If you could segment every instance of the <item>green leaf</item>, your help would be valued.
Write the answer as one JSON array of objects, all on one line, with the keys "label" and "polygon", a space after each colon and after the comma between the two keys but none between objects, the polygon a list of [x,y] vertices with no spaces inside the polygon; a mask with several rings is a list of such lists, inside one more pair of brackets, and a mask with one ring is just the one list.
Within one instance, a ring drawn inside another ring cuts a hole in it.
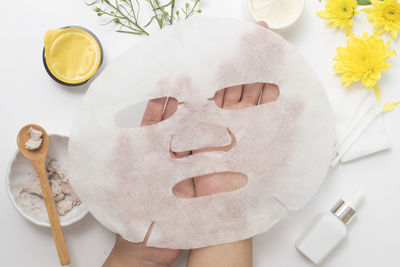
[{"label": "green leaf", "polygon": [[138,35],[142,35],[145,33],[140,32],[126,31],[120,30],[116,30],[116,32],[123,33],[133,34]]},{"label": "green leaf", "polygon": [[361,5],[371,5],[371,4],[370,0],[357,0],[358,4]]}]

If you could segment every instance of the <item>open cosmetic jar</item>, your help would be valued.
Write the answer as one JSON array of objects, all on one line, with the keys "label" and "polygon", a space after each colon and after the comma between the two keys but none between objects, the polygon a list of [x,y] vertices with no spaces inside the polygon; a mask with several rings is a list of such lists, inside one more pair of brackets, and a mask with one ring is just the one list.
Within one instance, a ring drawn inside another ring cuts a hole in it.
[{"label": "open cosmetic jar", "polygon": [[95,74],[102,63],[103,59],[103,50],[99,39],[89,30],[79,26],[69,26],[54,30],[49,30],[45,33],[44,40],[44,46],[42,55],[44,67],[51,78],[62,85],[71,86],[78,86],[84,84]]},{"label": "open cosmetic jar", "polygon": [[246,16],[252,20],[256,22],[262,21],[266,22],[271,29],[277,32],[284,32],[288,30],[296,24],[300,18],[303,13],[305,4],[305,0],[243,0],[243,6]]}]

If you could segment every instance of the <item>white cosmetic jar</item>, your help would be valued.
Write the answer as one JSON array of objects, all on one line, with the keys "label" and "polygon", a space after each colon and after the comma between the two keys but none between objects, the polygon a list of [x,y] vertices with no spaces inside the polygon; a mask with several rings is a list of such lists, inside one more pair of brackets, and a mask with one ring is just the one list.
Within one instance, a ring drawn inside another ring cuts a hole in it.
[{"label": "white cosmetic jar", "polygon": [[[299,20],[302,15],[304,11],[305,5],[305,0],[243,0],[243,7],[246,16],[250,19],[255,22],[263,21],[267,23],[270,29],[276,32],[281,33],[286,31],[293,27]],[[279,15],[280,8],[282,11],[282,16],[285,16],[285,12],[291,13],[290,18],[286,21],[282,23],[277,23],[267,17],[262,17],[258,16],[252,6],[255,1],[261,2],[265,1],[266,5],[274,5],[270,8],[274,8],[275,12],[274,16]],[[282,3],[289,3],[294,2],[294,10],[287,10],[287,6]]]}]

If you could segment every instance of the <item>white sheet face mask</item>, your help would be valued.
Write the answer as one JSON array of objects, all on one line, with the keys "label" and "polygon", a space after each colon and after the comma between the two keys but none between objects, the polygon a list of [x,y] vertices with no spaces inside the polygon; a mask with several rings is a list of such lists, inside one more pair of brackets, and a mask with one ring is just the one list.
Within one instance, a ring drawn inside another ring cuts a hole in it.
[{"label": "white sheet face mask", "polygon": [[[158,33],[140,42],[107,67],[92,84],[74,121],[70,139],[69,162],[70,180],[77,193],[94,216],[107,227],[131,242],[142,242],[151,225],[147,246],[187,249],[241,240],[266,231],[285,216],[288,210],[302,208],[316,191],[328,171],[334,144],[333,120],[323,88],[306,62],[286,41],[276,34],[259,26],[228,19],[197,18]],[[280,95],[276,101],[242,109],[233,110],[220,108],[211,99],[217,90],[236,85],[251,84],[256,82],[270,83],[279,86]],[[181,197],[173,191],[183,180],[208,174],[234,171],[240,178],[230,191],[194,198]],[[173,97],[182,103],[170,118],[150,126],[138,127],[141,115],[134,111],[137,104],[159,97]],[[182,157],[174,157],[173,152],[196,150],[213,147],[210,151]]]}]

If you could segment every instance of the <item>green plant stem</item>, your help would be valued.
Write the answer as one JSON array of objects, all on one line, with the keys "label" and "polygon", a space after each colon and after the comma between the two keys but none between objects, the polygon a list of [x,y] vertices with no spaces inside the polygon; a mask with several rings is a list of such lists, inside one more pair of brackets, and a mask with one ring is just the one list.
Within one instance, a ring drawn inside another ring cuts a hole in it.
[{"label": "green plant stem", "polygon": [[147,0],[148,4],[149,2],[151,6],[154,14],[154,18],[158,21],[156,22],[158,23],[160,28],[162,28],[162,23],[158,17],[158,16],[155,6],[153,4],[153,0]]},{"label": "green plant stem", "polygon": [[[115,10],[125,19],[131,23],[135,26],[142,32],[146,35],[149,35],[149,33],[141,27],[138,23],[133,21],[122,12],[120,10],[118,7],[119,6],[113,6],[115,5],[111,4],[109,0],[104,0],[104,2],[105,2]],[[130,28],[132,29],[132,27],[127,27]]]},{"label": "green plant stem", "polygon": [[[132,14],[136,23],[138,22],[138,18],[139,14],[136,15],[135,11],[134,10],[133,4],[132,4],[131,0],[127,0],[129,1],[130,8],[131,6]],[[140,5],[138,5],[138,13],[140,10]]]},{"label": "green plant stem", "polygon": [[143,34],[141,32],[137,32],[127,31],[122,30],[118,30],[115,32],[126,33],[138,35]]},{"label": "green plant stem", "polygon": [[185,16],[185,20],[186,19],[193,15],[193,14],[195,11],[195,9],[197,5],[199,2],[199,0],[195,0],[195,2],[190,12],[189,13],[188,15],[185,11],[186,18]]},{"label": "green plant stem", "polygon": [[171,0],[171,7],[170,16],[170,20],[169,21],[171,26],[173,24],[174,12],[175,4],[175,0]]},{"label": "green plant stem", "polygon": [[[98,16],[106,15],[113,19],[108,23],[114,22],[120,25],[120,29],[116,32],[150,35],[145,29],[155,20],[161,30],[165,25],[173,25],[174,20],[179,21],[181,17],[185,19],[189,18],[195,13],[200,13],[201,9],[196,9],[200,0],[187,0],[183,9],[176,6],[176,0],[169,0],[162,4],[160,0],[114,0],[115,4],[114,5],[113,0],[95,0],[92,2],[86,5],[91,6],[97,3],[101,4],[101,6],[94,8]],[[147,2],[148,7],[152,9],[152,15],[149,21],[141,24],[139,18],[141,6],[140,1]],[[183,15],[179,16],[181,12]]]}]

